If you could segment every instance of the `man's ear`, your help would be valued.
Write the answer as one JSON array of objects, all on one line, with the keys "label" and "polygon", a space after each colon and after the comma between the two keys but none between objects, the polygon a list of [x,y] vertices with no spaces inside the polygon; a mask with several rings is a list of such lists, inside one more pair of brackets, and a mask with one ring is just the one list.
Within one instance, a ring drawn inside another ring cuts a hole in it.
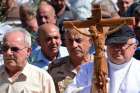
[{"label": "man's ear", "polygon": [[27,51],[27,56],[29,57],[30,56],[32,52],[32,48],[28,48]]},{"label": "man's ear", "polygon": [[62,45],[62,40],[60,40],[60,45]]},{"label": "man's ear", "polygon": [[139,45],[135,44],[134,49],[137,50],[138,46]]}]

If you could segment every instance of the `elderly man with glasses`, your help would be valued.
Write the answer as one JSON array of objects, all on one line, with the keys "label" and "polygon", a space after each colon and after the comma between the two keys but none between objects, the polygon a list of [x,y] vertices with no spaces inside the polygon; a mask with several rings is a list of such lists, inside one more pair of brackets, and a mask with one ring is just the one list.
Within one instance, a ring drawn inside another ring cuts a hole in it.
[{"label": "elderly man with glasses", "polygon": [[3,52],[4,63],[0,68],[0,92],[3,93],[55,93],[55,88],[54,83],[50,75],[45,71],[32,65],[28,63],[28,58],[31,52],[31,37],[29,33],[25,29],[21,28],[12,28],[11,30],[4,35],[3,42],[2,52]]},{"label": "elderly man with glasses", "polygon": [[[137,41],[135,38],[135,36],[134,31],[133,31],[127,26],[122,26],[119,30],[119,31],[107,36],[106,42],[107,48],[106,48],[108,64],[109,75],[108,77],[110,78],[109,85],[109,93],[140,93],[140,73],[139,75],[140,67],[140,61],[136,60],[133,56],[137,47],[138,42]],[[66,93],[90,93],[92,83],[92,79],[94,66],[94,62],[82,66],[79,73],[74,80],[74,82],[70,85],[68,87]],[[76,92],[79,91],[81,92]]]}]

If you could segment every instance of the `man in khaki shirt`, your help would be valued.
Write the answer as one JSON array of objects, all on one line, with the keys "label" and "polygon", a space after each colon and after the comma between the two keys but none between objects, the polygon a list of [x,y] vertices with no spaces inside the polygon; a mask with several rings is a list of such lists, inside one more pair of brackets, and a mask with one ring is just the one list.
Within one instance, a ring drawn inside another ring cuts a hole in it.
[{"label": "man in khaki shirt", "polygon": [[11,29],[11,31],[6,33],[3,39],[3,49],[2,47],[4,59],[4,63],[0,68],[0,93],[56,93],[55,90],[54,83],[50,75],[46,72],[45,71],[30,64],[29,64],[27,60],[31,52],[31,39],[30,35],[27,31],[22,28],[15,28]]},{"label": "man in khaki shirt", "polygon": [[[55,82],[56,90],[57,93],[64,93],[64,92],[67,87],[73,80],[73,79],[78,72],[79,72],[80,68],[81,65],[90,62],[92,62],[94,58],[94,51],[90,51],[90,49],[94,50],[93,46],[92,45],[92,41],[91,37],[88,37],[78,32],[73,28],[71,29],[67,29],[67,31],[65,33],[65,43],[69,53],[69,56],[64,57],[54,61],[54,62],[49,65],[49,67],[48,71],[53,78]],[[87,28],[80,28],[79,30],[84,33],[90,35],[89,29]]]}]

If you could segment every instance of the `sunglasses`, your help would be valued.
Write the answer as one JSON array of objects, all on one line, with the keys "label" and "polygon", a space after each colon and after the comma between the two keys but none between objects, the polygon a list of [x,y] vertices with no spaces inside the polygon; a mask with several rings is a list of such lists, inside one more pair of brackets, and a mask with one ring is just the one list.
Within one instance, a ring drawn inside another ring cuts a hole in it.
[{"label": "sunglasses", "polygon": [[7,52],[9,49],[13,52],[18,52],[28,47],[25,47],[21,49],[17,47],[12,47],[6,46],[2,46],[2,50],[3,52]]}]

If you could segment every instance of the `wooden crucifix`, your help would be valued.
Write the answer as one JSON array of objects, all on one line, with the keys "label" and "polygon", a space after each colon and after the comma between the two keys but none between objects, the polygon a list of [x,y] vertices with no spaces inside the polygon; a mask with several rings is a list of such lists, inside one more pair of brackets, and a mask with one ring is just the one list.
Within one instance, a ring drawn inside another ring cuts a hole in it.
[{"label": "wooden crucifix", "polygon": [[[81,20],[73,21],[64,21],[64,27],[67,28],[74,28],[78,31],[81,32],[76,28],[89,28],[89,30],[91,34],[92,38],[94,42],[95,50],[96,51],[94,61],[93,77],[92,84],[91,93],[108,93],[108,87],[107,89],[108,83],[109,83],[107,79],[108,77],[108,68],[105,55],[104,49],[106,36],[110,33],[113,33],[113,30],[112,32],[108,31],[104,31],[103,28],[105,26],[113,26],[122,24],[133,25],[134,23],[134,18],[132,17],[117,18],[113,19],[113,18],[106,19],[102,19],[101,10],[100,5],[94,5],[93,8],[92,13],[92,17],[86,20],[80,21]],[[83,34],[82,31],[81,34]]]}]

